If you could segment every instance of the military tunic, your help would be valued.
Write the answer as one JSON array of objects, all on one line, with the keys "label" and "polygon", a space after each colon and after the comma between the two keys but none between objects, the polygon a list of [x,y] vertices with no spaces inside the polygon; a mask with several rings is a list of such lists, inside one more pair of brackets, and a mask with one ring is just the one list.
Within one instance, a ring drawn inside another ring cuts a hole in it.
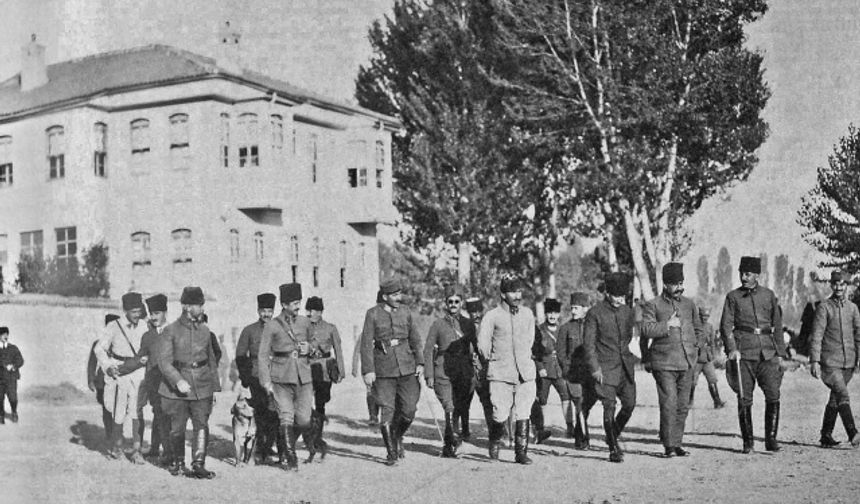
[{"label": "military tunic", "polygon": [[836,408],[843,404],[851,404],[847,386],[852,377],[858,361],[860,342],[860,311],[853,302],[839,299],[833,296],[816,307],[810,347],[810,362],[819,362],[821,366],[821,378],[831,391],[828,401],[828,406]]},{"label": "military tunic", "polygon": [[[562,364],[563,355],[559,351],[561,346],[559,342],[560,334],[559,328],[552,330],[545,322],[535,328],[535,341],[533,352],[538,374],[538,391],[537,396],[540,406],[546,406],[548,399],[550,387],[555,388],[561,401],[569,401],[568,385]],[[540,377],[540,371],[545,371],[546,377]]]},{"label": "military tunic", "polygon": [[458,315],[455,317],[447,314],[433,321],[424,344],[424,362],[429,363],[425,369],[425,375],[428,380],[433,380],[433,388],[445,412],[449,413],[462,410],[464,405],[470,402],[474,390],[472,381],[474,376],[473,359],[474,324],[467,318]]},{"label": "military tunic", "polygon": [[629,344],[632,339],[635,316],[632,309],[625,305],[614,307],[605,299],[594,305],[585,317],[583,343],[585,360],[590,373],[594,374],[597,370],[601,370],[603,377],[603,384],[594,383],[596,393],[604,407],[604,412],[615,409],[616,399],[620,400],[623,413],[628,416],[632,414],[636,401],[636,391],[634,369],[636,357],[629,351]]},{"label": "military tunic", "polygon": [[331,375],[332,369],[336,369],[338,383],[345,377],[345,367],[341,339],[336,326],[320,318],[318,322],[311,322],[309,330],[309,340],[311,347],[311,364],[315,409],[325,416],[325,406],[331,399],[332,376]]},{"label": "military tunic", "polygon": [[[309,341],[310,321],[307,317],[300,315],[294,317],[283,311],[266,324],[262,333],[258,357],[259,378],[262,387],[267,390],[271,390],[278,410],[280,425],[287,426],[295,424],[302,428],[310,426],[313,390],[310,360],[310,345]],[[301,348],[306,345],[306,350]]]}]

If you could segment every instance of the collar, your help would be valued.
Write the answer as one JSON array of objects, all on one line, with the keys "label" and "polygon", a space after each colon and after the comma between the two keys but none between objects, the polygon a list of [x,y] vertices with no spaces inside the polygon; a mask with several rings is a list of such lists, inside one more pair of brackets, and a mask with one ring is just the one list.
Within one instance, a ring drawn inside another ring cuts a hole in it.
[{"label": "collar", "polygon": [[289,314],[286,310],[282,310],[281,314],[278,316],[281,316],[284,321],[290,324],[293,324],[297,318],[297,315],[293,315]]},{"label": "collar", "polygon": [[830,299],[836,304],[841,307],[843,307],[845,303],[845,299],[841,299],[839,298],[835,295],[831,295]]},{"label": "collar", "polygon": [[503,308],[502,309],[508,312],[512,315],[517,315],[520,309],[519,305],[518,307],[512,307],[506,303],[503,299],[499,305]]}]

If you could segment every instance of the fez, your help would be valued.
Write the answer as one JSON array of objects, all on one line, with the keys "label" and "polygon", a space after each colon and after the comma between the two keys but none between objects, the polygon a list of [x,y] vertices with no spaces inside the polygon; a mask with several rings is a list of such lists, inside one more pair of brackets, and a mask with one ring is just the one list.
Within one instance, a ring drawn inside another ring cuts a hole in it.
[{"label": "fez", "polygon": [[676,284],[684,282],[683,264],[675,262],[671,262],[664,265],[662,269],[662,280],[664,284]]},{"label": "fez", "polygon": [[281,304],[285,304],[289,303],[293,301],[299,300],[303,297],[302,294],[301,283],[288,283],[286,284],[282,284],[279,288],[280,300]]},{"label": "fez", "polygon": [[627,274],[620,272],[612,272],[607,275],[605,279],[605,289],[608,294],[614,296],[624,296],[628,294],[630,287],[630,279]]},{"label": "fez", "polygon": [[258,309],[272,309],[275,307],[276,297],[273,293],[264,293],[257,296],[257,303]]},{"label": "fez", "polygon": [[203,291],[200,287],[192,286],[188,286],[183,289],[182,295],[181,293],[180,303],[184,305],[203,305],[205,302]]},{"label": "fez", "polygon": [[401,291],[402,287],[400,281],[396,279],[390,279],[381,283],[380,290],[383,295],[388,295],[396,293]]},{"label": "fez", "polygon": [[513,276],[506,276],[501,279],[500,285],[500,291],[503,293],[519,291],[523,289],[522,283],[517,277]]},{"label": "fez", "polygon": [[9,329],[7,328],[9,327],[4,326],[0,327],[0,335],[7,334],[9,334]]},{"label": "fez", "polygon": [[323,299],[317,296],[313,296],[308,298],[306,302],[305,309],[309,311],[312,310],[323,311],[324,309]]},{"label": "fez", "polygon": [[144,306],[141,294],[134,292],[129,292],[122,295],[122,306],[124,311],[127,311],[138,308],[144,308]]},{"label": "fez", "polygon": [[739,270],[741,273],[745,272],[757,274],[761,274],[761,260],[759,257],[743,256],[740,261]]},{"label": "fez", "polygon": [[571,294],[570,301],[571,306],[581,306],[585,307],[589,305],[589,297],[587,293],[581,292],[576,292]]},{"label": "fez", "polygon": [[465,307],[469,313],[473,313],[478,312],[483,310],[483,304],[480,298],[473,297],[466,300]]},{"label": "fez", "polygon": [[831,283],[836,283],[847,282],[847,279],[848,280],[844,274],[841,270],[835,270],[831,272],[830,284]]},{"label": "fez", "polygon": [[546,298],[543,303],[545,313],[561,313],[561,304],[558,300],[551,298]]},{"label": "fez", "polygon": [[167,312],[167,297],[163,294],[157,294],[153,296],[146,299],[146,304],[150,313],[155,312]]}]

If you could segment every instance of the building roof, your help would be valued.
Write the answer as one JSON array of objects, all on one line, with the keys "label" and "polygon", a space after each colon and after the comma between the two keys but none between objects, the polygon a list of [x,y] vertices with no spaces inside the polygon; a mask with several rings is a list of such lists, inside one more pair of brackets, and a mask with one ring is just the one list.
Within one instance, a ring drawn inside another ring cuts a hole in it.
[{"label": "building roof", "polygon": [[47,66],[48,83],[22,93],[20,86],[20,73],[0,84],[0,123],[20,117],[81,104],[95,98],[134,90],[212,78],[223,78],[262,88],[285,98],[301,103],[307,103],[343,113],[362,115],[379,120],[391,127],[399,128],[401,123],[395,118],[360,107],[343,103],[316,94],[283,81],[252,71],[232,72],[218,66],[214,59],[165,45],[154,44],[130,49],[102,53]]}]

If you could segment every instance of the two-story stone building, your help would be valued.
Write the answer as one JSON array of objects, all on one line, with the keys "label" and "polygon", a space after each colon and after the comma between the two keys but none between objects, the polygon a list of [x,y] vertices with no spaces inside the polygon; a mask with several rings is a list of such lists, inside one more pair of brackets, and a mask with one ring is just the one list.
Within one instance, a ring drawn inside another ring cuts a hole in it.
[{"label": "two-story stone building", "polygon": [[335,101],[243,68],[230,54],[230,41],[225,38],[224,58],[216,60],[166,46],[155,45],[96,55],[46,66],[43,47],[34,41],[24,48],[21,74],[0,84],[0,265],[7,290],[15,283],[17,259],[23,254],[41,254],[63,260],[100,241],[109,246],[110,297],[117,298],[126,291],[165,292],[175,300],[184,285],[202,285],[226,327],[236,328],[254,319],[254,296],[261,291],[275,291],[280,282],[301,281],[307,295],[320,295],[326,300],[328,316],[343,327],[360,324],[360,314],[373,302],[378,284],[377,224],[393,221],[390,135],[401,126],[394,118]]}]

